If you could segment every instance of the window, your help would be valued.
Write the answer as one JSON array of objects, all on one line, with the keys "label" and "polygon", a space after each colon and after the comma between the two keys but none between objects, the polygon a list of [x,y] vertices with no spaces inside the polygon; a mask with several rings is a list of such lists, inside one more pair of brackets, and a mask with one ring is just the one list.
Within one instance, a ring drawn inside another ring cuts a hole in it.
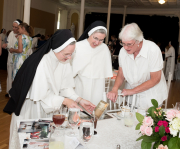
[{"label": "window", "polygon": [[60,29],[60,9],[58,13],[57,25],[57,29]]}]

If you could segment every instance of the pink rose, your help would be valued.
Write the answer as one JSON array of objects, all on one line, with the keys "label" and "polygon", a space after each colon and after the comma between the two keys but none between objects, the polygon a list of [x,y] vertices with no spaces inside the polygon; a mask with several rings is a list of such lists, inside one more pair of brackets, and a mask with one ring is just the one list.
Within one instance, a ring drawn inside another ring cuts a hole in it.
[{"label": "pink rose", "polygon": [[176,110],[169,110],[169,112],[168,110],[166,114],[167,120],[172,121],[173,118],[176,117]]},{"label": "pink rose", "polygon": [[163,146],[164,145],[160,144],[157,149],[168,149],[167,145]]},{"label": "pink rose", "polygon": [[180,111],[177,111],[176,113],[176,117],[180,118]]},{"label": "pink rose", "polygon": [[164,121],[163,122],[163,126],[166,127],[168,126],[168,122]]},{"label": "pink rose", "polygon": [[155,132],[159,132],[159,127],[157,125],[155,128]]},{"label": "pink rose", "polygon": [[146,127],[145,129],[145,133],[147,136],[151,136],[153,131],[154,130],[150,127]]},{"label": "pink rose", "polygon": [[164,125],[163,124],[163,121],[158,121],[157,125],[160,126]]},{"label": "pink rose", "polygon": [[155,123],[153,123],[153,119],[149,116],[147,117],[145,117],[143,121],[143,125],[150,126],[151,126]]},{"label": "pink rose", "polygon": [[166,133],[170,133],[169,127],[166,127],[165,130]]},{"label": "pink rose", "polygon": [[163,136],[161,139],[162,141],[166,141],[167,140],[167,136]]},{"label": "pink rose", "polygon": [[141,124],[140,130],[143,135],[145,135],[145,128],[148,126],[142,125]]}]

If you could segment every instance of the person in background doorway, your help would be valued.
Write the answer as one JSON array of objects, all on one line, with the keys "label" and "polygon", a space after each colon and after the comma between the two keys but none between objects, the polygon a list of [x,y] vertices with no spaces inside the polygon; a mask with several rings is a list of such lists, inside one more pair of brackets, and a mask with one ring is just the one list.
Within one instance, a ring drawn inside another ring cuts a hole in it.
[{"label": "person in background doorway", "polygon": [[29,56],[32,52],[32,38],[31,38],[33,34],[33,28],[26,23],[20,23],[18,27],[20,28],[18,29],[20,36],[19,34],[18,39],[16,43],[15,44],[14,48],[11,48],[9,51],[14,54],[13,55],[12,59],[13,63],[12,79],[13,81],[18,71],[24,62]]},{"label": "person in background doorway", "polygon": [[173,80],[175,65],[175,50],[173,46],[172,47],[171,42],[169,42],[169,48],[166,48],[165,52],[164,53],[167,60],[166,64],[165,75],[166,80],[168,80],[169,72],[172,74],[172,79],[170,80]]},{"label": "person in background doorway", "polygon": [[11,31],[7,39],[7,43],[3,44],[3,48],[7,48],[8,52],[7,68],[7,83],[6,90],[7,94],[4,96],[9,97],[9,93],[8,95],[10,88],[11,90],[12,84],[12,69],[13,65],[12,58],[12,53],[10,53],[9,49],[12,48],[14,48],[15,44],[17,41],[17,37],[19,32],[18,31],[18,26],[21,22],[22,24],[22,21],[18,19],[16,19],[13,23],[13,25],[12,23],[13,31]]}]

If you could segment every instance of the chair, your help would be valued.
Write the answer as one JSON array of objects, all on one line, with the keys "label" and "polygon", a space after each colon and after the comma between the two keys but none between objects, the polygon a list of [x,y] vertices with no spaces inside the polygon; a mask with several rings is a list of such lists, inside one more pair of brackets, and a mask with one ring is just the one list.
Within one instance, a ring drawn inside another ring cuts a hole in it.
[{"label": "chair", "polygon": [[[169,93],[171,82],[172,75],[170,71],[169,74],[167,84],[167,90],[169,96]],[[167,109],[168,95],[167,98],[165,101],[165,109]]]},{"label": "chair", "polygon": [[106,78],[105,81],[105,92],[109,92],[109,90],[111,78],[109,77],[110,78]]},{"label": "chair", "polygon": [[[121,94],[121,90],[118,90],[118,95],[117,99],[115,103],[114,104],[111,100],[107,99],[107,95],[106,97],[107,93],[105,91],[103,94],[103,99],[104,101],[109,103],[109,110],[106,111],[108,112],[113,112],[120,111],[121,107],[120,109],[120,106],[123,102],[123,106],[125,106],[126,99],[125,101],[126,96],[122,97]],[[132,102],[131,111],[132,111],[134,106],[136,102],[135,103],[136,98],[136,94],[134,94],[133,96],[132,94],[133,98]],[[127,95],[128,101],[128,106],[130,106],[130,100],[131,96],[128,96]]]}]

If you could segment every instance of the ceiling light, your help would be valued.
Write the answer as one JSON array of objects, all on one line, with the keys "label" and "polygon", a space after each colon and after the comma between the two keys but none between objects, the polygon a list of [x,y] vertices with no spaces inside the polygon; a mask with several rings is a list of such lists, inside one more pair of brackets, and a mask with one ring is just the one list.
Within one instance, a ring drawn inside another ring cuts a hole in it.
[{"label": "ceiling light", "polygon": [[167,1],[165,0],[159,0],[157,1],[161,4],[163,4]]}]

